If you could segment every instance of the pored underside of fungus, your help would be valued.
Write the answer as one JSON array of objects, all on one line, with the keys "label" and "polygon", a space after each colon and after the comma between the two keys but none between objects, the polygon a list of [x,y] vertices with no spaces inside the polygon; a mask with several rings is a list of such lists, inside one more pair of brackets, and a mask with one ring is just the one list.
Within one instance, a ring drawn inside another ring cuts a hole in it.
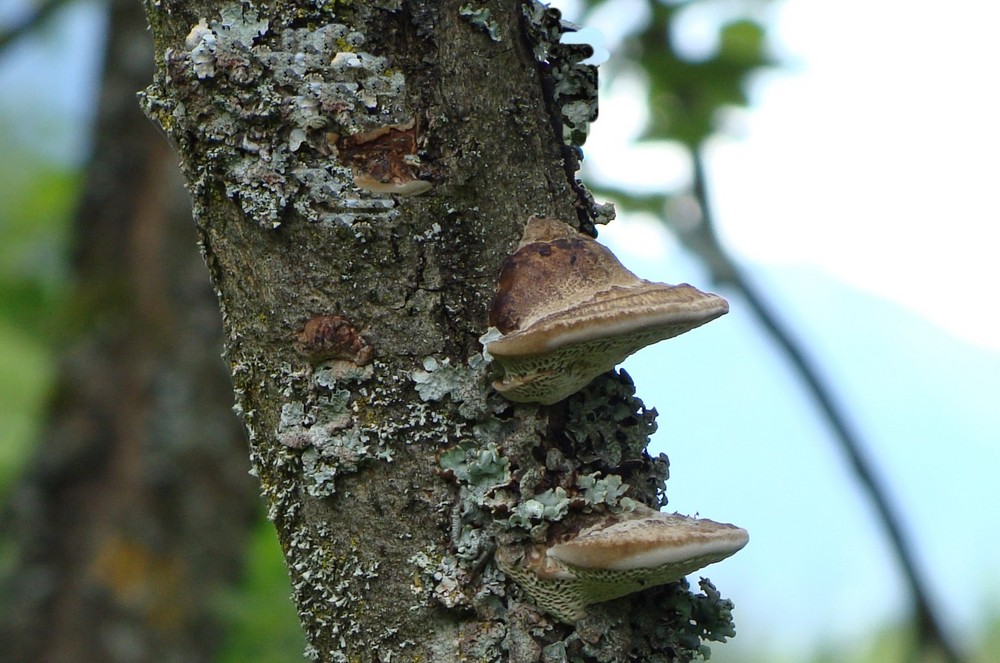
[{"label": "pored underside of fungus", "polygon": [[586,616],[586,606],[620,597],[650,587],[674,582],[691,573],[734,554],[745,546],[749,539],[747,531],[734,525],[680,515],[663,513],[638,504],[633,511],[596,516],[575,534],[564,536],[560,541],[546,545],[529,543],[505,546],[498,549],[496,559],[501,569],[518,583],[542,610],[567,623],[573,623]]}]

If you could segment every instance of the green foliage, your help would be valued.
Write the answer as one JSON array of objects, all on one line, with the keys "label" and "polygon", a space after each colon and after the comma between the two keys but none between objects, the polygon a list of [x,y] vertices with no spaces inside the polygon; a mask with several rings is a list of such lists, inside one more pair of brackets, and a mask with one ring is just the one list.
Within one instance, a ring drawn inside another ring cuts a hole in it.
[{"label": "green foliage", "polygon": [[79,176],[70,169],[42,161],[35,155],[13,152],[0,163],[0,198],[4,203],[0,208],[0,320],[22,329],[25,333],[42,336],[46,335],[64,297],[68,274],[66,254],[69,220],[79,186]]},{"label": "green foliage", "polygon": [[690,149],[696,149],[715,132],[715,121],[719,111],[730,106],[746,106],[749,102],[745,89],[748,77],[768,62],[763,52],[764,34],[762,26],[744,19],[721,27],[717,53],[703,61],[688,61],[676,52],[667,27],[675,9],[658,6],[654,19],[638,37],[639,48],[635,62],[641,66],[649,81],[649,95],[650,121],[642,137],[651,140],[676,140]]},{"label": "green foliage", "polygon": [[986,663],[1000,661],[1000,608],[995,607],[984,616],[980,640],[972,659],[973,663]]},{"label": "green foliage", "polygon": [[64,298],[67,271],[65,253],[68,222],[78,187],[78,177],[70,169],[45,161],[40,157],[4,145],[5,157],[0,163],[0,270],[0,494],[4,491],[25,460],[41,425],[43,405],[54,375],[54,362],[50,345],[52,324]]},{"label": "green foliage", "polygon": [[5,309],[0,309],[0,391],[0,495],[5,494],[8,486],[26,459],[42,422],[42,412],[46,394],[52,381],[54,367],[51,354],[44,344],[8,322]]},{"label": "green foliage", "polygon": [[305,648],[304,636],[290,597],[291,591],[288,573],[272,524],[262,517],[248,549],[246,574],[243,584],[224,598],[220,607],[222,615],[229,628],[225,642],[217,658],[218,663],[270,663],[274,661],[299,660]]},{"label": "green foliage", "polygon": [[[773,64],[767,53],[766,32],[762,24],[745,16],[736,16],[720,22],[715,52],[705,59],[695,59],[686,56],[678,50],[674,37],[675,26],[683,13],[693,8],[722,8],[718,0],[695,0],[667,3],[657,0],[647,0],[651,19],[632,37],[627,46],[630,66],[638,65],[649,82],[647,104],[650,110],[650,121],[642,135],[643,140],[662,140],[677,141],[691,150],[698,149],[716,130],[716,120],[720,110],[748,105],[747,85],[752,75]],[[764,4],[762,0],[739,3],[748,12]],[[614,76],[613,64],[609,63],[607,69]],[[592,7],[603,3],[591,1]]]},{"label": "green foliage", "polygon": [[[627,39],[624,50],[627,70],[638,67],[647,84],[647,103],[649,119],[640,136],[640,141],[669,141],[683,145],[692,155],[696,154],[710,137],[719,131],[718,122],[722,111],[747,106],[750,102],[747,90],[752,77],[775,63],[768,54],[767,34],[764,25],[753,17],[770,0],[739,0],[735,3],[716,0],[646,0],[650,19]],[[718,21],[714,50],[706,57],[696,58],[685,54],[675,41],[676,30],[687,11],[703,11],[717,17]],[[612,198],[626,212],[647,212],[670,221],[665,210],[673,197],[688,195],[688,191],[666,191],[653,194],[637,194],[626,189],[594,187],[598,194]],[[620,73],[613,60],[601,67],[602,75],[616,76]],[[589,0],[588,7],[595,8],[615,0]]]}]

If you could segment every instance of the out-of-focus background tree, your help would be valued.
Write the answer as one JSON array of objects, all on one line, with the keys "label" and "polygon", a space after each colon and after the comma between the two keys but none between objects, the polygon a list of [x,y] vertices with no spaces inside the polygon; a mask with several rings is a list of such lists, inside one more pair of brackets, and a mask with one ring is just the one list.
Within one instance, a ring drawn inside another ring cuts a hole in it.
[{"label": "out-of-focus background tree", "polygon": [[[654,448],[671,456],[670,507],[738,523],[751,531],[751,546],[711,575],[735,602],[739,638],[713,650],[713,661],[913,661],[913,596],[866,487],[780,343],[752,312],[757,302],[829,390],[823,392],[893,514],[927,601],[947,638],[969,660],[1000,661],[1000,509],[991,484],[1000,466],[1000,338],[995,289],[1000,280],[1000,205],[993,194],[1000,104],[990,83],[999,48],[990,31],[999,11],[968,0],[940,9],[901,3],[707,0],[559,2],[567,17],[589,28],[580,37],[611,53],[602,67],[601,115],[585,148],[585,181],[618,203],[620,218],[600,232],[628,266],[647,279],[715,285],[731,299],[733,313],[705,331],[645,350],[626,364],[644,400],[662,414]],[[0,497],[7,501],[51,424],[52,393],[65,394],[65,345],[79,330],[69,323],[80,309],[79,215],[87,185],[82,171],[92,150],[109,5],[91,0],[43,3],[24,0],[0,5],[0,33],[14,36],[0,54],[0,357]],[[279,551],[268,525],[263,522],[247,540],[243,578],[209,606],[226,633],[216,657],[222,661],[295,660],[302,649]],[[43,6],[53,8],[23,34],[12,32]],[[727,371],[708,373],[699,367],[721,356]],[[0,572],[14,564],[7,547],[0,549]]]}]

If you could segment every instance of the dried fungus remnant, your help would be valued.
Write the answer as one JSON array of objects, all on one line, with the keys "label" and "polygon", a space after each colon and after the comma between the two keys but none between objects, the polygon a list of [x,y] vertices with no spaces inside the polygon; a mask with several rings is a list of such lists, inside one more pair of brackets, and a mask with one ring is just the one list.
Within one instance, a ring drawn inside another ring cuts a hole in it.
[{"label": "dried fungus remnant", "polygon": [[607,248],[559,220],[531,217],[516,251],[508,258],[501,271],[497,294],[490,313],[490,323],[500,337],[483,336],[484,346],[502,372],[494,387],[512,401],[553,404],[571,395],[642,347],[687,332],[728,312],[728,303],[721,296],[701,291],[688,284],[673,285],[642,280],[625,268]]},{"label": "dried fungus remnant", "polygon": [[294,350],[314,363],[335,359],[349,360],[359,366],[368,365],[374,358],[374,349],[361,335],[360,331],[346,319],[337,315],[318,315],[308,321],[293,343]]},{"label": "dried fungus remnant", "polygon": [[568,624],[586,617],[586,605],[615,599],[646,588],[674,582],[699,569],[733,555],[745,546],[749,539],[747,531],[734,525],[680,515],[662,513],[640,505],[634,511],[617,514],[607,514],[572,537],[550,546],[527,544],[506,546],[497,550],[496,559],[500,568],[520,585],[542,610]]},{"label": "dried fungus remnant", "polygon": [[372,131],[344,137],[331,134],[331,140],[352,170],[354,183],[360,188],[375,193],[393,194],[403,196],[419,195],[429,190],[432,186],[430,182],[418,178],[414,171],[421,165],[417,150],[417,128],[412,120],[404,124],[384,126]]}]

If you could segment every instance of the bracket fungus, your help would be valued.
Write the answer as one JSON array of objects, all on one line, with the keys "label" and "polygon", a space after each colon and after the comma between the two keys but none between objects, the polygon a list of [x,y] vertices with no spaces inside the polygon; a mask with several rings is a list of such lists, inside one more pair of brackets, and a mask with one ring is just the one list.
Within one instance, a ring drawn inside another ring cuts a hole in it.
[{"label": "bracket fungus", "polygon": [[497,565],[521,586],[542,610],[567,623],[573,623],[585,617],[587,605],[610,600],[650,587],[675,582],[690,573],[731,556],[744,547],[750,538],[746,530],[730,524],[660,512],[638,504],[633,511],[606,515],[567,539],[553,545],[513,544],[499,548],[496,553]]},{"label": "bracket fungus", "polygon": [[540,217],[530,218],[516,251],[506,260],[500,275],[498,289],[490,314],[491,331],[481,339],[502,374],[492,385],[511,401],[553,404],[571,395],[642,347],[687,332],[728,312],[728,303],[721,296],[701,291],[688,284],[673,285],[642,280],[625,268],[607,248],[561,221]]}]

